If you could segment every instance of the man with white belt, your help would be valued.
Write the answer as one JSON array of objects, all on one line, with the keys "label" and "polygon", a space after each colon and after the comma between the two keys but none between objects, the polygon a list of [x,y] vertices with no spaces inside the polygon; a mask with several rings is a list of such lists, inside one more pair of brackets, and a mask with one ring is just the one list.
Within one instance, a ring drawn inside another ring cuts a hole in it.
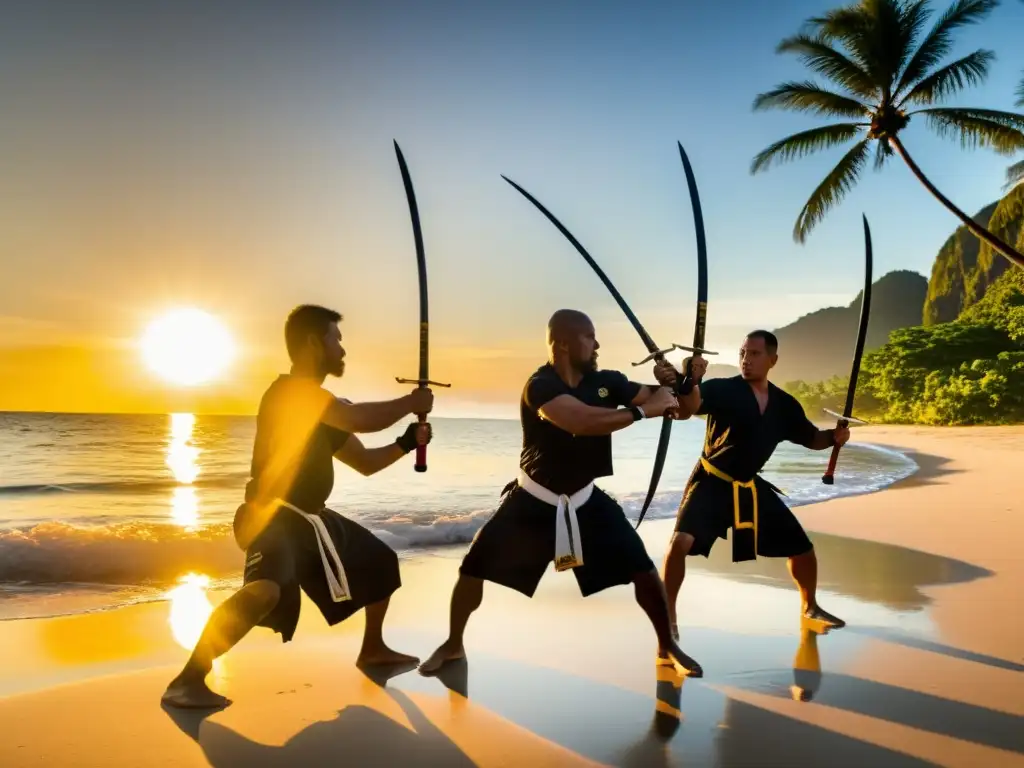
[{"label": "man with white belt", "polygon": [[291,373],[279,376],[266,391],[259,406],[250,480],[234,521],[235,540],[246,553],[243,587],[214,610],[188,662],[163,695],[163,703],[178,707],[216,708],[229,702],[204,684],[215,658],[230,650],[253,626],[265,626],[281,634],[283,642],[291,641],[298,620],[302,590],[317,606],[329,625],[336,625],[362,608],[367,609],[364,637],[357,665],[417,663],[418,658],[393,651],[383,641],[382,626],[391,594],[401,586],[397,555],[368,530],[324,506],[334,486],[334,457],[366,476],[380,471],[430,439],[430,424],[411,424],[395,442],[378,448],[366,448],[353,433],[381,431],[410,414],[429,413],[434,399],[430,389],[418,389],[396,400],[356,404],[337,398],[321,386],[327,375],[342,376],[345,356],[338,324],[342,315],[327,308],[307,305],[296,308],[285,323],[285,340],[292,363]]},{"label": "man with white belt", "polygon": [[519,478],[505,487],[499,507],[477,535],[460,568],[460,574],[452,595],[449,637],[419,669],[424,674],[436,673],[447,661],[464,657],[463,634],[470,615],[481,604],[484,580],[500,584],[531,597],[551,562],[557,571],[572,569],[584,598],[615,585],[634,584],[636,600],[649,617],[658,637],[659,649],[694,676],[701,676],[699,664],[682,652],[671,635],[667,603],[663,584],[642,542],[617,502],[593,484],[596,478],[613,475],[611,434],[645,417],[659,417],[677,404],[671,390],[631,382],[619,371],[598,371],[595,328],[586,314],[573,310],[558,310],[548,323],[549,362],[532,374],[523,391],[520,408],[523,438]]}]

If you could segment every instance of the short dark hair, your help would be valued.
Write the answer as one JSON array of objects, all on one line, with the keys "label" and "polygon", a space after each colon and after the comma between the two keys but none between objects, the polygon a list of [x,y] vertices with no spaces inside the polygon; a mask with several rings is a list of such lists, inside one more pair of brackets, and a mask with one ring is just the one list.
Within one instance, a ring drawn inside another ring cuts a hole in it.
[{"label": "short dark hair", "polygon": [[330,325],[340,322],[343,318],[339,312],[322,306],[314,305],[300,305],[291,311],[285,323],[285,340],[289,357],[293,363],[309,336],[315,336],[322,338],[327,335]]},{"label": "short dark hair", "polygon": [[747,339],[762,339],[769,354],[777,354],[778,348],[778,339],[774,334],[766,330],[756,330],[747,334]]}]

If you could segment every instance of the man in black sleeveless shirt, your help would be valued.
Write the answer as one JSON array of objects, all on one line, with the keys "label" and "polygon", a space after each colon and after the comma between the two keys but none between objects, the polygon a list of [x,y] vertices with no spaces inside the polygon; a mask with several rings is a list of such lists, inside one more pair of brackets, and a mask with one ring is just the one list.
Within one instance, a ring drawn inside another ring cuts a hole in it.
[{"label": "man in black sleeveless shirt", "polygon": [[506,486],[500,506],[477,535],[463,561],[451,601],[449,637],[420,668],[422,674],[434,674],[449,660],[464,658],[463,636],[470,614],[481,605],[484,580],[511,588],[531,598],[552,560],[556,570],[572,569],[583,597],[617,585],[634,584],[637,601],[654,625],[661,654],[670,656],[693,676],[700,676],[700,665],[684,654],[672,638],[664,587],[642,541],[616,501],[592,483],[595,479],[613,474],[611,434],[645,417],[658,417],[677,404],[670,390],[631,382],[621,372],[597,370],[597,348],[593,324],[585,314],[574,310],[558,310],[548,324],[549,361],[529,378],[521,398],[522,445],[520,478]]},{"label": "man in black sleeveless shirt", "polygon": [[[819,608],[816,598],[817,562],[813,546],[796,517],[776,493],[777,489],[758,474],[783,440],[820,452],[848,442],[849,428],[820,430],[810,422],[798,400],[768,381],[768,372],[777,363],[778,341],[771,332],[760,330],[748,334],[740,350],[740,376],[699,382],[707,366],[702,357],[689,360],[697,384],[689,395],[680,397],[676,418],[687,419],[695,414],[708,416],[703,452],[690,478],[678,511],[676,530],[666,558],[664,578],[672,619],[673,633],[677,637],[676,600],[685,576],[686,555],[708,556],[716,540],[732,529],[734,563],[761,557],[787,557],[790,571],[801,592],[803,617],[833,627],[843,627],[845,622]],[[678,374],[668,362],[656,364],[655,375],[664,386],[673,385]]]},{"label": "man in black sleeveless shirt", "polygon": [[366,627],[357,665],[417,663],[418,658],[392,651],[383,640],[382,627],[390,596],[401,585],[397,555],[365,528],[324,506],[334,486],[333,459],[337,459],[367,476],[380,471],[430,439],[430,424],[412,424],[393,444],[367,449],[353,433],[381,431],[410,414],[429,413],[434,399],[429,389],[418,389],[397,400],[356,404],[337,398],[321,386],[327,375],[342,376],[345,356],[338,324],[342,316],[329,308],[307,305],[294,309],[285,325],[286,344],[292,363],[291,372],[274,381],[263,396],[258,413],[251,472],[244,503],[237,510],[234,522],[235,540],[246,553],[243,587],[215,609],[182,672],[169,685],[161,701],[170,706],[212,708],[229,703],[204,684],[214,660],[232,647],[254,626],[265,626],[281,634],[283,642],[291,641],[298,620],[302,590],[316,604],[329,625],[335,625],[365,607]]}]

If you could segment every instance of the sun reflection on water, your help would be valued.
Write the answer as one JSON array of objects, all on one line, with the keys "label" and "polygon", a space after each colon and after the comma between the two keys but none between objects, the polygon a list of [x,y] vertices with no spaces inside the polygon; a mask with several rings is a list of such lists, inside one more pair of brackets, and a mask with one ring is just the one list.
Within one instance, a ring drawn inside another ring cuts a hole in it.
[{"label": "sun reflection on water", "polygon": [[196,490],[192,485],[200,473],[200,467],[197,460],[201,452],[191,441],[195,425],[195,415],[191,413],[175,413],[170,415],[170,438],[167,451],[166,463],[179,485],[173,489],[171,501],[171,518],[177,524],[187,528],[195,527],[199,521],[198,499]]}]

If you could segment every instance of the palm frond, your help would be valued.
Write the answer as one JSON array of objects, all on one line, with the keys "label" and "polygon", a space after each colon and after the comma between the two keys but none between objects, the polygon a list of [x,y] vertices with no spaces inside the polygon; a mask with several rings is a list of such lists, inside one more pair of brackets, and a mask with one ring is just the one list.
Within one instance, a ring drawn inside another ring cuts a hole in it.
[{"label": "palm frond", "polygon": [[874,169],[879,172],[883,167],[886,161],[895,154],[895,152],[887,141],[876,141],[876,152],[874,162]]},{"label": "palm frond", "polygon": [[812,194],[798,217],[794,229],[794,239],[802,244],[809,233],[817,223],[821,221],[830,209],[839,203],[856,182],[868,156],[870,143],[867,138],[856,144],[839,162]]},{"label": "palm frond", "polygon": [[892,0],[874,0],[863,5],[870,7],[871,29],[865,42],[875,65],[873,73],[884,87],[885,93],[891,96],[901,72],[914,52],[914,43],[930,15],[926,0],[919,0],[909,3]]},{"label": "palm frond", "polygon": [[915,51],[914,45],[925,26],[932,13],[928,6],[927,0],[918,0],[906,7],[900,24],[901,34],[898,41],[901,58],[896,64],[896,73],[903,72]]},{"label": "palm frond", "polygon": [[930,108],[910,113],[924,115],[933,129],[944,138],[959,137],[963,148],[983,147],[992,149],[1000,154],[1008,155],[1024,149],[1024,115],[993,110],[966,108]]},{"label": "palm frond", "polygon": [[863,131],[867,124],[861,123],[842,123],[823,126],[789,136],[771,145],[756,156],[751,165],[751,174],[767,170],[774,162],[786,162],[847,141],[853,138]]},{"label": "palm frond", "polygon": [[867,71],[843,54],[830,46],[827,41],[804,34],[800,34],[783,40],[777,47],[777,53],[792,53],[798,56],[802,63],[814,72],[833,81],[854,94],[871,99],[877,98],[879,90]]},{"label": "palm frond", "polygon": [[907,102],[921,104],[931,104],[941,100],[969,86],[979,85],[988,74],[989,65],[995,60],[995,52],[988,50],[978,50],[935,71],[915,84],[901,100],[900,105]]},{"label": "palm frond", "polygon": [[1013,187],[1020,183],[1024,182],[1024,160],[1011,166],[1007,170],[1007,187]]},{"label": "palm frond", "polygon": [[1016,94],[1017,100],[1014,106],[1024,107],[1024,80],[1023,78],[1017,89]]},{"label": "palm frond", "polygon": [[955,0],[937,21],[905,68],[894,92],[900,93],[913,83],[923,79],[950,51],[953,41],[953,32],[958,28],[979,22],[998,6],[999,0]]},{"label": "palm frond", "polygon": [[876,92],[884,85],[884,78],[879,78],[879,67],[870,43],[873,20],[867,8],[860,4],[853,4],[826,12],[823,16],[809,18],[804,26],[808,34],[812,34],[827,44],[840,43],[848,50],[853,60],[869,77]]},{"label": "palm frond", "polygon": [[821,88],[811,81],[783,83],[772,90],[758,95],[754,100],[753,110],[782,109],[810,112],[826,116],[855,117],[864,117],[870,115],[871,111],[870,107],[854,99]]}]

